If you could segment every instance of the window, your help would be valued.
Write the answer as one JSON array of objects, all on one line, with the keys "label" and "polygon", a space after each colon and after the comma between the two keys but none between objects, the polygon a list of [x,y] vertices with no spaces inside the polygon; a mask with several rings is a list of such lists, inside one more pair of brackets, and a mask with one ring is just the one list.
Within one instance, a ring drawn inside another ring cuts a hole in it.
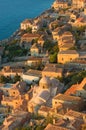
[{"label": "window", "polygon": [[12,93],[15,94],[15,92]]},{"label": "window", "polygon": [[65,58],[62,58],[62,62],[64,59]]},{"label": "window", "polygon": [[56,100],[55,103],[56,104],[57,104]]}]

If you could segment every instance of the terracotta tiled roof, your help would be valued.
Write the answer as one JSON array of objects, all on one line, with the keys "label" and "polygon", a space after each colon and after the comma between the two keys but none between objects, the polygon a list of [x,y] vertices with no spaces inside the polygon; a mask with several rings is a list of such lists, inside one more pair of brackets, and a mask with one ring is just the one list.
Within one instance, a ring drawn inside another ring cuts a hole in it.
[{"label": "terracotta tiled roof", "polygon": [[71,96],[63,94],[59,94],[55,96],[54,99],[59,100],[67,101],[72,102],[74,102],[79,103],[77,102],[82,100],[81,99],[80,97]]},{"label": "terracotta tiled roof", "polygon": [[81,17],[77,19],[76,22],[81,22],[85,19],[82,17]]},{"label": "terracotta tiled roof", "polygon": [[72,33],[69,31],[67,31],[62,34],[64,35],[70,35],[71,37]]},{"label": "terracotta tiled roof", "polygon": [[59,66],[55,64],[47,64],[44,69],[43,72],[45,71],[48,72],[53,72],[60,73],[58,72],[62,73],[63,71],[63,67]]},{"label": "terracotta tiled roof", "polygon": [[23,38],[30,37],[41,37],[39,36],[41,35],[37,34],[26,33],[22,36]]},{"label": "terracotta tiled roof", "polygon": [[83,116],[86,116],[86,114],[79,112],[71,110],[70,110],[66,113],[66,117],[67,116],[73,117],[80,120],[81,118],[83,121]]},{"label": "terracotta tiled roof", "polygon": [[59,54],[69,54],[74,55],[72,54],[77,54],[79,53],[75,50],[67,50],[65,51],[60,51]]},{"label": "terracotta tiled roof", "polygon": [[32,20],[26,19],[22,22],[23,24],[32,23]]},{"label": "terracotta tiled roof", "polygon": [[71,86],[65,93],[66,95],[75,94],[77,90],[81,90],[85,88],[84,87],[86,83],[86,78],[84,78],[80,84],[76,84]]},{"label": "terracotta tiled roof", "polygon": [[75,94],[75,93],[79,86],[78,84],[74,84],[76,85],[72,85],[65,93],[66,95]]},{"label": "terracotta tiled roof", "polygon": [[31,75],[36,75],[37,77],[37,75],[41,77],[42,73],[41,71],[37,70],[30,69],[25,73]]},{"label": "terracotta tiled roof", "polygon": [[69,130],[69,129],[57,126],[50,124],[48,124],[46,128],[43,130]]},{"label": "terracotta tiled roof", "polygon": [[28,58],[28,61],[41,61],[42,59],[43,58],[34,57],[32,56]]},{"label": "terracotta tiled roof", "polygon": [[86,79],[85,77],[79,85],[79,89],[82,89],[86,83]]}]

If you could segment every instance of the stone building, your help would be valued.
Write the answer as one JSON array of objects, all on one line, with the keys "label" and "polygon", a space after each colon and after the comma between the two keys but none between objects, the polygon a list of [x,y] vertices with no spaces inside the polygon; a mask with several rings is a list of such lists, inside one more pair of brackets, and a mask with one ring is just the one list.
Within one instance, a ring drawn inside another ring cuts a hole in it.
[{"label": "stone building", "polygon": [[38,40],[38,44],[43,47],[44,43],[46,39],[44,35],[41,35],[39,39]]},{"label": "stone building", "polygon": [[24,81],[20,81],[19,83],[19,81],[16,83],[10,88],[8,93],[10,94],[5,96],[3,95],[2,99],[1,104],[5,106],[9,106],[15,109],[18,108],[23,104],[24,100],[24,96],[23,96],[25,93],[27,89],[26,87],[26,83]]},{"label": "stone building", "polygon": [[19,81],[14,84],[9,84],[9,83],[1,85],[0,91],[1,90],[3,92],[4,96],[10,96],[15,97],[23,93],[27,90],[26,85],[27,84],[23,81]]},{"label": "stone building", "polygon": [[24,71],[24,69],[17,67],[5,66],[4,66],[0,72],[1,75],[14,77],[16,74],[21,75]]},{"label": "stone building", "polygon": [[30,49],[31,55],[32,56],[39,56],[40,52],[41,54],[41,49],[38,45],[37,43],[34,43]]},{"label": "stone building", "polygon": [[62,51],[69,50],[69,49],[74,47],[75,41],[75,39],[73,35],[70,31],[65,31],[60,37],[58,41],[58,46],[60,51]]},{"label": "stone building", "polygon": [[83,8],[86,4],[86,0],[72,0],[72,3],[73,7],[78,8]]},{"label": "stone building", "polygon": [[71,120],[82,120],[84,124],[85,121],[86,123],[86,113],[84,113],[72,110],[70,110],[65,114],[64,118],[66,118],[67,120],[67,118]]},{"label": "stone building", "polygon": [[62,29],[61,28],[60,26],[59,28],[55,28],[52,32],[53,39],[56,41],[58,41],[60,37],[63,33]]},{"label": "stone building", "polygon": [[42,116],[47,117],[48,116],[51,109],[50,107],[45,106],[41,106],[39,110],[38,109],[38,114]]},{"label": "stone building", "polygon": [[71,110],[69,110],[66,114],[62,115],[64,116],[59,118],[59,114],[58,117],[57,115],[58,119],[53,119],[53,125],[49,124],[47,126],[45,129],[46,130],[54,130],[52,129],[57,130],[81,130],[82,129],[82,125],[85,124],[86,120],[86,114],[84,113],[79,112]]},{"label": "stone building", "polygon": [[0,84],[0,91],[2,91],[3,95],[8,96],[9,96],[9,92],[13,85],[14,84],[7,83],[5,84]]},{"label": "stone building", "polygon": [[48,124],[44,130],[69,130],[69,129],[62,127],[56,125]]},{"label": "stone building", "polygon": [[52,30],[58,27],[58,25],[59,27],[61,23],[60,20],[56,20],[52,22],[49,24],[49,29]]},{"label": "stone building", "polygon": [[64,115],[64,119],[65,119],[69,120],[69,124],[68,122],[66,126],[69,128],[73,128],[77,130],[81,130],[82,129],[82,125],[86,123],[86,114],[85,113],[77,112],[79,111],[70,110]]},{"label": "stone building", "polygon": [[75,39],[73,35],[70,31],[65,31],[60,38],[58,44],[59,46],[63,44],[67,43],[71,44],[70,43],[74,45],[75,43]]},{"label": "stone building", "polygon": [[28,19],[26,19],[21,23],[20,28],[21,30],[25,30],[29,28],[29,27],[32,28],[32,24],[33,24],[32,20]]},{"label": "stone building", "polygon": [[33,40],[37,39],[41,36],[38,34],[26,33],[21,37],[21,43],[24,42],[28,42],[29,43]]},{"label": "stone building", "polygon": [[59,9],[57,8],[67,8],[68,6],[68,2],[64,0],[57,0],[53,3],[52,7],[57,10]]},{"label": "stone building", "polygon": [[79,97],[66,95],[62,94],[59,94],[57,95],[53,98],[52,103],[53,108],[57,108],[58,110],[58,104],[61,104],[62,105],[62,109],[65,111],[73,109],[72,110],[78,111],[83,109],[84,105],[83,99]]},{"label": "stone building", "polygon": [[12,114],[11,114],[7,117],[5,119],[2,126],[0,128],[2,130],[14,130],[18,128],[19,127],[23,126],[26,122],[30,120],[30,114],[28,112],[20,111],[13,111]]},{"label": "stone building", "polygon": [[33,33],[37,32],[40,28],[40,24],[38,24],[34,23],[32,27],[32,33]]},{"label": "stone building", "polygon": [[86,79],[85,77],[79,85],[78,83],[71,86],[65,93],[67,95],[72,95],[81,97],[85,99],[86,97]]},{"label": "stone building", "polygon": [[62,77],[64,68],[63,66],[55,64],[46,64],[45,67],[42,72],[42,76],[55,77],[53,78]]},{"label": "stone building", "polygon": [[86,5],[84,9],[84,13],[86,16]]},{"label": "stone building", "polygon": [[[71,25],[66,23],[66,25],[62,24],[64,25],[62,27],[58,27],[53,30],[52,32],[52,36],[55,41],[57,41],[62,37],[60,36],[65,36],[63,37],[67,36],[70,37],[69,36],[74,38],[73,34],[69,31],[73,28],[72,27]],[[62,21],[62,19],[60,22],[61,25]],[[69,39],[70,38],[68,38],[68,39]]]},{"label": "stone building", "polygon": [[20,95],[26,92],[27,88],[26,87],[26,82],[23,81],[19,81],[17,82],[13,85],[9,91],[9,96],[16,97],[19,95]]},{"label": "stone building", "polygon": [[23,103],[24,100],[20,94],[19,96],[15,97],[9,97],[3,96],[1,103],[3,106],[8,106],[14,109],[16,109],[20,107]]},{"label": "stone building", "polygon": [[26,65],[29,66],[31,66],[36,67],[42,63],[42,58],[38,57],[35,57],[31,56],[31,58],[30,56],[26,62]]},{"label": "stone building", "polygon": [[58,63],[64,63],[62,64],[69,62],[71,62],[76,59],[79,58],[79,53],[75,50],[68,50],[64,51],[61,51],[59,52],[57,57],[58,59]]},{"label": "stone building", "polygon": [[[43,75],[41,74],[42,72],[38,70],[31,69],[30,68],[27,72],[22,74],[21,76],[23,80],[24,81],[29,84],[34,83],[39,81],[41,76]],[[35,67],[35,66],[34,65],[34,67]]]},{"label": "stone building", "polygon": [[53,78],[44,77],[40,80],[39,85],[35,85],[33,88],[33,95],[32,99],[28,102],[28,111],[32,113],[35,112],[37,112],[41,105],[45,105],[49,107],[52,106],[52,97],[54,97],[57,93],[61,92],[64,86],[63,84],[62,84],[57,80]]}]

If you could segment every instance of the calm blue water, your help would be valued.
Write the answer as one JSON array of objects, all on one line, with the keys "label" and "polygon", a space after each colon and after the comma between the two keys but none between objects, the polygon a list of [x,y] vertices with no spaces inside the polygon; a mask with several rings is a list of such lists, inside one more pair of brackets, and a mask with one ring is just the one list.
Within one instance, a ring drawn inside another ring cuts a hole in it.
[{"label": "calm blue water", "polygon": [[27,18],[33,18],[39,15],[46,9],[50,8],[50,7],[54,0],[0,0],[0,40],[7,38],[18,28],[19,28],[20,24],[21,21]]}]

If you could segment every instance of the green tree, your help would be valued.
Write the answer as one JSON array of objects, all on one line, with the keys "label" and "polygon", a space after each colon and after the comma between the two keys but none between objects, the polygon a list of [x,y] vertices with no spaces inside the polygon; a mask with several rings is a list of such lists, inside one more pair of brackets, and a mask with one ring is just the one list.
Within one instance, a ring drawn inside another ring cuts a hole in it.
[{"label": "green tree", "polygon": [[[6,46],[4,52],[3,57],[8,57],[9,62],[10,61],[17,56],[25,56],[28,52],[28,50],[19,46],[20,45],[15,44],[11,44],[11,45]],[[7,52],[9,53],[6,53]]]},{"label": "green tree", "polygon": [[50,40],[46,40],[44,43],[43,48],[44,48],[49,51],[52,49],[53,45],[51,41]]},{"label": "green tree", "polygon": [[27,33],[32,33],[32,28],[30,27],[29,26],[26,30]]},{"label": "green tree", "polygon": [[15,130],[32,130],[32,128],[27,126],[25,127],[16,128]]},{"label": "green tree", "polygon": [[77,83],[77,82],[80,83],[83,79],[84,78],[86,77],[86,71],[79,71],[81,72],[76,72],[69,74],[71,75],[65,76],[59,79],[66,85],[69,84],[69,86],[70,86]]},{"label": "green tree", "polygon": [[44,130],[44,126],[38,126],[37,125],[36,130]]},{"label": "green tree", "polygon": [[50,55],[50,62],[53,63],[57,63],[57,53],[55,51],[55,53]]},{"label": "green tree", "polygon": [[6,83],[6,77],[2,75],[0,77],[0,83]]},{"label": "green tree", "polygon": [[51,54],[54,54],[56,52],[57,54],[59,50],[57,42],[55,43],[51,42],[53,41],[48,40],[47,39],[44,43],[43,47],[47,50],[49,50],[47,51]]},{"label": "green tree", "polygon": [[13,82],[16,83],[16,82],[21,80],[21,78],[17,73],[13,79]]},{"label": "green tree", "polygon": [[53,124],[53,117],[47,116],[46,121],[46,125],[50,124],[49,123]]}]

